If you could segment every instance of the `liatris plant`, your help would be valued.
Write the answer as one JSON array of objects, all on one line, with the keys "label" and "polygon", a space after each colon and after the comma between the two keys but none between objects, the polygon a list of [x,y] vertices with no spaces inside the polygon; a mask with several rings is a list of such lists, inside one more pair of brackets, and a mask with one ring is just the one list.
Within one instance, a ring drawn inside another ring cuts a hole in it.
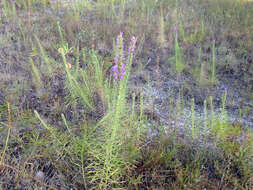
[{"label": "liatris plant", "polygon": [[115,126],[119,126],[119,116],[123,114],[124,114],[126,97],[127,83],[130,72],[132,61],[133,55],[136,45],[136,37],[132,37],[128,50],[128,56],[126,60],[125,61],[124,55],[123,34],[121,31],[118,37],[117,36],[116,53],[114,59],[115,64],[112,68],[113,76],[115,84],[114,88],[114,92],[113,94],[115,95],[113,100],[112,105],[114,112],[112,119],[113,117],[113,122]]},{"label": "liatris plant", "polygon": [[132,54],[133,54],[136,47],[136,37],[133,36],[129,45],[128,51],[128,55],[127,59],[125,59],[124,54],[124,49],[123,36],[123,32],[120,32],[120,33],[117,38],[116,44],[116,48],[114,60],[114,64],[116,64],[112,67],[113,77],[116,82],[119,79],[123,79],[126,73],[126,60],[128,64],[128,72],[130,72],[129,68],[130,68],[132,61]]},{"label": "liatris plant", "polygon": [[124,110],[125,103],[125,99],[127,88],[127,83],[131,68],[131,67],[133,56],[134,51],[136,47],[136,37],[133,36],[129,44],[127,58],[124,57],[123,33],[124,32],[120,32],[120,33],[117,38],[116,48],[114,60],[115,65],[112,68],[113,75],[114,81],[114,98],[112,103],[115,111],[115,115],[117,115],[117,111],[115,110],[119,110],[119,114],[121,114],[121,111]]},{"label": "liatris plant", "polygon": [[[127,57],[124,57],[123,31],[117,37],[115,54],[114,61],[114,66],[112,67],[113,83],[113,89],[110,93],[111,99],[108,99],[108,105],[110,112],[105,115],[101,122],[103,126],[107,126],[104,130],[104,137],[106,136],[104,144],[101,151],[97,155],[100,159],[101,164],[90,165],[89,168],[93,168],[95,174],[91,180],[98,180],[100,185],[100,189],[107,189],[109,184],[114,184],[119,178],[122,173],[122,168],[129,165],[122,154],[122,151],[125,151],[122,145],[125,140],[126,136],[117,134],[124,134],[125,128],[125,121],[121,119],[127,117],[126,99],[127,87],[127,83],[130,72],[133,56],[134,51],[136,46],[136,38],[132,37],[129,45]],[[138,136],[139,132],[137,132],[135,139],[139,140]]]},{"label": "liatris plant", "polygon": [[116,46],[116,50],[114,60],[114,64],[115,64],[112,68],[114,80],[117,81],[120,76],[120,80],[121,79],[124,77],[125,71],[124,55],[124,51],[123,36],[123,32],[120,32],[120,33],[117,38]]}]

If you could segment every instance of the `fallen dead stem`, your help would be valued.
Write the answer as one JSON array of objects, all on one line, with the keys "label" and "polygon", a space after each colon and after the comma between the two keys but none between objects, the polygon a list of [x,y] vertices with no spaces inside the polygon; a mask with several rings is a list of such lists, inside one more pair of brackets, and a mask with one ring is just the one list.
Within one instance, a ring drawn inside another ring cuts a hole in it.
[{"label": "fallen dead stem", "polygon": [[[58,190],[54,187],[46,184],[40,180],[28,174],[26,174],[27,177],[37,182],[43,186],[47,187],[48,188],[54,190]],[[22,173],[23,172],[13,166],[10,165],[2,162],[0,164],[0,172],[2,172],[4,167],[10,168],[11,169],[18,173]]]}]

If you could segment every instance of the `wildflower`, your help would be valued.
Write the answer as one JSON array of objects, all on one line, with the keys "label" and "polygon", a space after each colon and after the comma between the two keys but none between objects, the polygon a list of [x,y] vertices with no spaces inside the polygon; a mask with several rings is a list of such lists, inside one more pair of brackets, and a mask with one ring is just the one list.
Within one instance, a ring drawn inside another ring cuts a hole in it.
[{"label": "wildflower", "polygon": [[125,64],[124,62],[121,66],[120,75],[120,79],[124,79],[123,78],[125,74]]},{"label": "wildflower", "polygon": [[[118,80],[118,76],[120,75],[120,78],[123,78],[125,71],[125,64],[123,63],[124,59],[124,51],[123,36],[123,32],[120,32],[120,33],[117,38],[116,45],[116,53],[114,59],[114,64],[116,64],[112,67],[113,75],[115,81]],[[120,70],[119,68],[120,65]]]},{"label": "wildflower", "polygon": [[[124,55],[124,49],[123,36],[123,32],[120,32],[120,33],[117,38],[116,45],[116,50],[114,60],[114,64],[116,64],[112,67],[113,77],[116,82],[119,78],[122,79],[124,78],[126,71],[126,65]],[[134,53],[134,51],[136,47],[136,41],[137,41],[136,37],[133,36],[129,45],[128,50],[128,56],[129,58],[130,54]]]},{"label": "wildflower", "polygon": [[114,80],[116,81],[118,78],[118,67],[116,63],[112,68]]},{"label": "wildflower", "polygon": [[228,93],[228,88],[226,87],[225,86],[224,91],[225,97]]},{"label": "wildflower", "polygon": [[176,38],[178,37],[178,27],[176,26],[174,26],[173,30],[174,30]]},{"label": "wildflower", "polygon": [[136,41],[137,41],[136,37],[133,36],[129,45],[128,54],[129,57],[130,53],[134,53],[134,51],[136,47]]}]

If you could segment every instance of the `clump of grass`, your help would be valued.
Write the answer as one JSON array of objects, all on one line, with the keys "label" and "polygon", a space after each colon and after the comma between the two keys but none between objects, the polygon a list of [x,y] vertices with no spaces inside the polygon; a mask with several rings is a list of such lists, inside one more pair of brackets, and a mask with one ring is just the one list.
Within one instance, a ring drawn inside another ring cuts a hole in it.
[{"label": "clump of grass", "polygon": [[8,102],[7,104],[8,108],[7,106],[8,110],[8,126],[7,124],[8,130],[5,143],[4,149],[1,154],[0,166],[2,167],[4,164],[4,160],[5,154],[7,149],[10,136],[12,125],[12,119],[11,112],[10,103]]},{"label": "clump of grass", "polygon": [[172,60],[174,61],[174,63],[173,67],[175,71],[178,75],[182,73],[185,67],[185,63],[183,55],[183,50],[180,48],[178,38],[178,28],[176,25],[174,28],[174,51],[175,55],[171,58],[169,58],[169,61]]},{"label": "clump of grass", "polygon": [[205,22],[203,16],[201,19],[201,22],[198,23],[198,22],[195,24],[194,29],[195,31],[188,34],[186,30],[186,29],[183,28],[183,24],[181,23],[180,22],[179,28],[179,32],[182,37],[183,41],[187,43],[193,43],[191,44],[197,43],[201,43],[204,39],[206,35],[206,30],[204,22]]},{"label": "clump of grass", "polygon": [[[91,86],[90,83],[87,72],[77,67],[75,72],[71,72],[71,71],[66,60],[66,54],[67,54],[69,49],[60,48],[59,50],[62,56],[66,71],[67,75],[67,85],[70,90],[72,98],[74,99],[78,98],[80,99],[82,104],[85,105],[86,105],[91,109],[93,110],[94,108],[93,109],[92,93],[90,87]],[[81,86],[78,81],[79,80],[83,81],[83,83]]]},{"label": "clump of grass", "polygon": [[52,60],[49,59],[49,57],[45,51],[39,40],[37,36],[35,36],[35,38],[39,47],[40,52],[41,56],[41,58],[43,61],[44,64],[46,64],[41,66],[43,70],[42,70],[43,72],[41,73],[48,75],[48,76],[52,74],[53,72],[52,64]]},{"label": "clump of grass", "polygon": [[160,13],[159,26],[158,41],[161,47],[164,48],[167,46],[167,41],[165,35],[165,29],[164,16],[162,4],[161,3],[160,9]]},{"label": "clump of grass", "polygon": [[38,90],[40,90],[41,89],[43,84],[41,78],[40,74],[41,75],[38,69],[35,65],[32,59],[30,59],[30,61],[32,68],[33,73],[32,71],[33,75],[34,74],[33,76],[34,80],[33,82],[37,89]]}]

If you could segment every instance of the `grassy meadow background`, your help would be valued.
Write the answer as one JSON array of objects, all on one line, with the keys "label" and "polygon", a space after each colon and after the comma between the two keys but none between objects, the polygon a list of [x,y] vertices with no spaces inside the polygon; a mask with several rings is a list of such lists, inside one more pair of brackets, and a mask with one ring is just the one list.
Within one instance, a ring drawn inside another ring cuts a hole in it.
[{"label": "grassy meadow background", "polygon": [[105,189],[200,190],[253,190],[253,14],[253,3],[249,0],[63,0],[1,0],[0,5],[0,189],[61,189],[65,190],[76,189]]}]

